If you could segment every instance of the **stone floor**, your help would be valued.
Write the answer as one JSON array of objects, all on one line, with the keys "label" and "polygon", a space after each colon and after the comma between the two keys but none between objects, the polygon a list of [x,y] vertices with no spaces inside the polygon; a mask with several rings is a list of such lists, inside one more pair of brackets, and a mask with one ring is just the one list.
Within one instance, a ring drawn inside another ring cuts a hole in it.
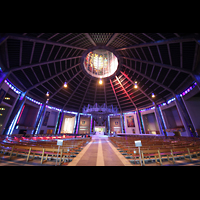
[{"label": "stone floor", "polygon": [[92,141],[84,148],[80,154],[78,154],[76,158],[74,158],[72,162],[70,162],[68,166],[132,166],[132,164],[120,154],[112,144],[108,141],[108,137],[103,135],[96,135],[92,136]]}]

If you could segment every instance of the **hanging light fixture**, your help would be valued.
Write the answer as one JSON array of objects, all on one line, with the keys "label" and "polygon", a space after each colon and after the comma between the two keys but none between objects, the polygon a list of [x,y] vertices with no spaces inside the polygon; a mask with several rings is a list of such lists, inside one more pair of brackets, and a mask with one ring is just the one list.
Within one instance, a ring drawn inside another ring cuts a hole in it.
[{"label": "hanging light fixture", "polygon": [[135,90],[136,89],[138,88],[137,81],[135,81],[134,86]]},{"label": "hanging light fixture", "polygon": [[49,97],[49,92],[47,90],[46,96]]},{"label": "hanging light fixture", "polygon": [[152,94],[152,98],[155,98],[155,96],[153,92]]},{"label": "hanging light fixture", "polygon": [[67,88],[67,82],[64,83],[64,88]]},{"label": "hanging light fixture", "polygon": [[101,78],[100,77],[99,84],[101,85],[103,83]]}]

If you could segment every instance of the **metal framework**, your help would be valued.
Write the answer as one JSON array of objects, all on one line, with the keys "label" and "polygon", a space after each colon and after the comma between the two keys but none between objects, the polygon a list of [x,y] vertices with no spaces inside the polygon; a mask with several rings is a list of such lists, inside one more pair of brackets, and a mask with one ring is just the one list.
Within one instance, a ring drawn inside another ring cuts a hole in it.
[{"label": "metal framework", "polygon": [[[199,74],[200,68],[200,61],[199,57],[200,53],[200,33],[0,33],[0,65],[1,69],[8,79],[21,90],[33,98],[44,103],[46,91],[50,91],[49,104],[56,107],[77,112],[80,112],[84,106],[91,105],[97,103],[101,105],[105,103],[109,106],[117,106],[120,112],[143,108],[153,104],[151,102],[159,103],[174,96],[187,86],[196,81],[200,89],[200,78]],[[98,78],[93,78],[84,72],[81,61],[85,51],[96,46],[99,46],[111,49],[117,53],[120,60],[120,69],[112,76],[103,79],[103,85],[98,85]],[[136,90],[133,87],[134,81],[137,81],[139,86]],[[154,100],[150,97],[153,91],[157,97]],[[63,85],[66,80],[68,83],[68,87],[64,89]]]}]

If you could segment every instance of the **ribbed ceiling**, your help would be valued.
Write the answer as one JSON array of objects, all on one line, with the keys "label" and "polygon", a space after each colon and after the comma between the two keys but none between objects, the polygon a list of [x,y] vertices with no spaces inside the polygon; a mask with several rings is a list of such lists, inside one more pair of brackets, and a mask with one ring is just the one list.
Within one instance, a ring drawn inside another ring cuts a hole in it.
[{"label": "ribbed ceiling", "polygon": [[[198,33],[5,33],[0,35],[0,55],[1,67],[3,71],[11,72],[7,78],[23,91],[28,91],[28,95],[37,100],[45,102],[46,97],[45,95],[48,90],[50,94],[49,104],[66,110],[82,112],[83,106],[92,105],[96,103],[117,106],[120,111],[125,111],[139,109],[152,105],[153,101],[157,103],[162,103],[172,96],[172,92],[177,93],[193,82],[191,75],[199,70],[198,60],[199,50]],[[85,73],[81,65],[81,58],[85,51],[96,46],[103,46],[112,49],[118,54],[121,61],[119,69],[115,75],[104,79],[102,85],[98,85],[98,79],[92,78]],[[139,88],[134,90],[133,86],[135,81],[137,81]],[[63,85],[66,80],[69,87],[64,88]],[[155,100],[151,98],[152,91],[156,96]]]}]

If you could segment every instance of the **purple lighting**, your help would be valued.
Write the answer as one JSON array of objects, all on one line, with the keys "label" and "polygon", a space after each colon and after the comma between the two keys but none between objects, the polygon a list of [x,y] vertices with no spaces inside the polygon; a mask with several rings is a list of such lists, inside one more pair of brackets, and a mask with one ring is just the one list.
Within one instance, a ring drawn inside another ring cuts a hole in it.
[{"label": "purple lighting", "polygon": [[[20,99],[21,100],[22,100],[26,93],[26,90],[24,93],[15,86],[7,79],[3,81],[9,86],[10,90],[11,89],[17,94],[21,94]],[[186,89],[181,93],[179,95],[180,97],[184,96],[192,90],[194,89],[197,84],[195,81],[191,86]],[[79,113],[79,114],[76,112],[63,110],[64,113],[68,113],[75,114],[76,116],[78,115],[79,117],[78,119],[79,121],[80,115],[82,115],[91,116],[91,128],[92,126],[92,117],[91,114],[87,114]],[[26,97],[26,98],[34,103],[39,105],[41,106],[44,105],[40,102],[27,96]],[[47,108],[55,110],[59,112],[61,112],[61,109],[57,108],[52,106],[46,105]],[[141,112],[146,111],[151,109],[155,109],[154,105],[153,107],[142,109],[138,111]],[[173,98],[169,100],[168,99],[167,104],[168,104],[175,100],[175,98]],[[158,107],[167,105],[166,104],[166,102],[159,104]],[[109,117],[112,116],[121,115],[119,114],[110,114]],[[122,113],[125,114],[132,113],[136,113],[136,111],[132,111],[127,113]],[[121,83],[118,79],[118,77],[115,78],[119,81],[120,85]],[[76,133],[77,133],[78,129],[76,129]],[[0,67],[0,71],[1,73],[1,69]],[[49,92],[46,93],[49,94]],[[154,95],[154,93],[151,94]],[[76,118],[75,120],[77,120]]]},{"label": "purple lighting", "polygon": [[26,97],[26,98],[34,103],[39,105],[42,106],[42,103],[31,98],[27,96]]},{"label": "purple lighting", "polygon": [[10,88],[16,93],[19,94],[22,92],[17,88],[16,88],[8,79],[4,81],[9,87]]},{"label": "purple lighting", "polygon": [[58,109],[58,108],[47,105],[46,104],[46,108],[53,109],[60,112],[61,110],[62,109]]},{"label": "purple lighting", "polygon": [[191,91],[197,84],[195,81],[194,84],[187,89],[179,95],[181,96],[181,97],[185,95]]},{"label": "purple lighting", "polygon": [[64,115],[64,111],[61,116],[61,118],[59,126],[58,135],[60,132],[63,120]]},{"label": "purple lighting", "polygon": [[138,111],[141,112],[146,111],[152,109],[150,110],[155,109],[154,105],[153,107],[147,108],[140,110]]}]

